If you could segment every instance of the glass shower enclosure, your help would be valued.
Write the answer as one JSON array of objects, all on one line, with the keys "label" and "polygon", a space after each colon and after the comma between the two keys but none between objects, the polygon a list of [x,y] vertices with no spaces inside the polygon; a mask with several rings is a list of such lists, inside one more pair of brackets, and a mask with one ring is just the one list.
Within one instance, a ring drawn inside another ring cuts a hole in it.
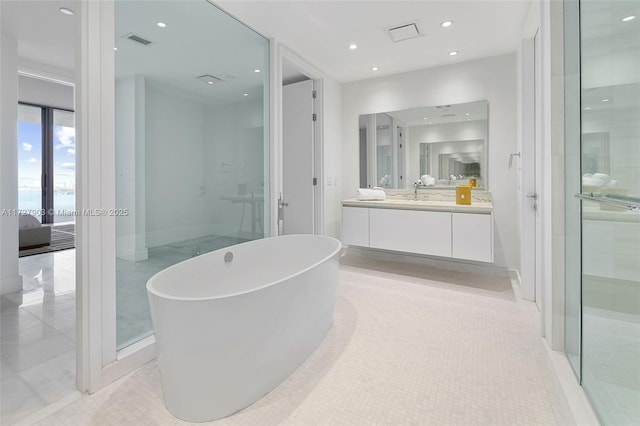
[{"label": "glass shower enclosure", "polygon": [[117,350],[153,334],[145,285],[152,275],[176,263],[207,252],[269,235],[268,201],[269,181],[269,44],[267,40],[207,1],[201,0],[132,1],[115,0],[115,23],[116,213],[116,332]]},{"label": "glass shower enclosure", "polygon": [[602,423],[606,425],[631,425],[640,422],[640,1],[579,0],[565,2],[565,108],[566,230],[565,351],[574,370]]}]

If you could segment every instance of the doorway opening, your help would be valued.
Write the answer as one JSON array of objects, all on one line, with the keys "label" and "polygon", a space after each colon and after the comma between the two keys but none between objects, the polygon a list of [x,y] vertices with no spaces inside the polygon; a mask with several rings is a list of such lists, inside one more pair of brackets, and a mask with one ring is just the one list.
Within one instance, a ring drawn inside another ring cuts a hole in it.
[{"label": "doorway opening", "polygon": [[[3,97],[3,127],[9,119],[15,127],[11,137],[12,155],[2,155],[0,168],[13,171],[2,189],[15,200],[13,219],[6,218],[17,241],[4,238],[6,229],[3,225],[3,267],[9,264],[17,271],[19,284],[12,288],[0,287],[0,338],[2,371],[0,375],[0,424],[10,424],[28,420],[29,416],[77,391],[76,297],[75,206],[76,181],[75,170],[75,83],[76,27],[74,17],[62,14],[55,3],[36,1],[31,2],[1,1]],[[32,31],[35,27],[47,28],[47,31]]]},{"label": "doorway opening", "polygon": [[301,234],[322,234],[322,172],[321,113],[321,91],[322,81],[312,75],[301,66],[284,57],[282,65],[282,187],[278,205],[278,230],[280,235]]}]

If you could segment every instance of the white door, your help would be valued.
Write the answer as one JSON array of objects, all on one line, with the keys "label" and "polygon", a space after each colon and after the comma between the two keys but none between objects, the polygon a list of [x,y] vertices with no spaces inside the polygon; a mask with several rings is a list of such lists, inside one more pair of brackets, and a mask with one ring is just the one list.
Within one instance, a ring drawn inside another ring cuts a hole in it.
[{"label": "white door", "polygon": [[281,234],[314,234],[314,192],[317,188],[314,184],[314,119],[313,79],[283,86],[283,200],[286,205],[283,209],[280,224]]},{"label": "white door", "polygon": [[531,192],[527,194],[532,203],[534,218],[534,222],[535,236],[534,240],[535,252],[534,262],[535,278],[535,303],[540,311],[543,298],[542,293],[543,289],[542,276],[542,263],[543,259],[542,252],[542,228],[540,211],[538,208],[540,201],[538,198],[539,190],[542,186],[541,182],[542,172],[542,139],[543,135],[542,128],[542,71],[541,40],[540,33],[538,30],[534,38],[535,63],[534,80],[535,94],[534,92],[535,106],[535,112],[534,139],[533,156],[535,163],[533,170],[533,188]]},{"label": "white door", "polygon": [[538,212],[539,203],[538,192],[540,187],[541,167],[540,155],[541,151],[541,88],[540,38],[538,32],[533,39],[523,41],[523,132],[521,157],[522,163],[522,232],[522,285],[523,297],[527,300],[535,301],[540,309],[542,299],[541,270],[541,216]]}]

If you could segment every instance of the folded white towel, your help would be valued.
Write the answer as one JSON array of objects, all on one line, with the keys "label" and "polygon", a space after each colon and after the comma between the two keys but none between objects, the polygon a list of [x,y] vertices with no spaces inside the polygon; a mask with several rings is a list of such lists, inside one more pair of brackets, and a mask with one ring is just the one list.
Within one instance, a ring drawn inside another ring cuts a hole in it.
[{"label": "folded white towel", "polygon": [[361,200],[385,200],[386,196],[385,192],[383,190],[379,190],[366,188],[358,188],[358,194],[356,199]]},{"label": "folded white towel", "polygon": [[582,176],[582,182],[583,186],[592,187],[601,187],[607,185],[611,182],[611,177],[607,174],[600,173],[596,173],[590,176],[586,174]]},{"label": "folded white towel", "polygon": [[420,179],[423,185],[428,187],[430,186],[434,186],[435,184],[435,178],[430,175],[423,175]]}]

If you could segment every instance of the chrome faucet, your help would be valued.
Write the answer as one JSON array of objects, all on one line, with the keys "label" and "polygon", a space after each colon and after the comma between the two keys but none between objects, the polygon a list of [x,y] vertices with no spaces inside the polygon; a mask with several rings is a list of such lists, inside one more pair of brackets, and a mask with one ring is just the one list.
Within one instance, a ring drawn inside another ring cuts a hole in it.
[{"label": "chrome faucet", "polygon": [[416,180],[413,185],[414,187],[414,193],[416,196],[417,198],[418,188],[422,187],[426,187],[422,182],[421,180]]}]

